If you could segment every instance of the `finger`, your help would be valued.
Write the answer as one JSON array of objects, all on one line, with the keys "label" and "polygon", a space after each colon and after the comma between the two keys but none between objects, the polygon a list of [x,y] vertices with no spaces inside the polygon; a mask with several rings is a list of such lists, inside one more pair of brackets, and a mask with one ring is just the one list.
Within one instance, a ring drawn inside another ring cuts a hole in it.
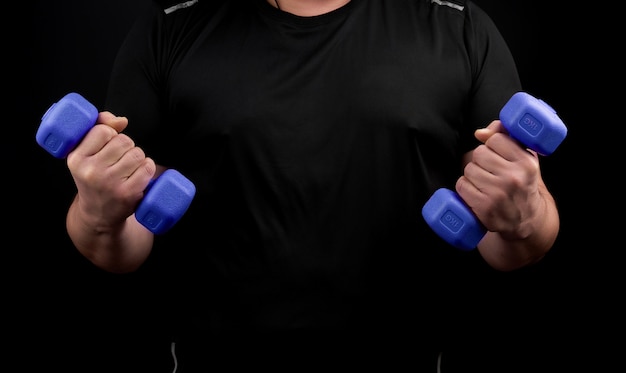
[{"label": "finger", "polygon": [[501,157],[510,162],[514,162],[520,159],[527,158],[530,154],[525,146],[507,134],[503,133],[494,133],[485,143],[486,146]]},{"label": "finger", "polygon": [[126,158],[133,158],[134,156],[129,153],[135,153],[140,148],[136,148],[126,154],[130,157],[123,157],[118,164],[114,167],[116,174],[124,188],[130,196],[141,198],[150,182],[155,177],[156,167],[155,162],[150,158],[144,158],[140,163],[126,162]]},{"label": "finger", "polygon": [[153,159],[146,157],[135,169],[130,175],[127,180],[131,183],[138,186],[136,187],[142,190],[145,190],[150,181],[155,178],[156,173],[157,169],[156,165]]},{"label": "finger", "polygon": [[114,163],[109,166],[115,170],[116,177],[123,179],[127,179],[133,176],[137,171],[139,169],[144,166],[144,162],[146,161],[146,156],[142,149],[137,147],[132,147],[134,148],[129,149]]},{"label": "finger", "polygon": [[107,125],[99,124],[91,128],[84,137],[76,148],[68,155],[68,159],[72,156],[78,155],[82,158],[92,156],[101,151],[106,144],[113,138],[118,135],[118,132],[113,128]]},{"label": "finger", "polygon": [[[468,165],[472,164],[488,173],[495,175],[500,176],[506,173],[512,165],[510,161],[504,157],[491,147],[487,144],[477,147],[472,153],[472,157],[471,161]],[[479,174],[473,174],[477,177]],[[470,175],[466,174],[466,176],[471,177]],[[489,141],[494,141],[490,139]],[[465,170],[467,170],[467,165]]]},{"label": "finger", "polygon": [[489,169],[481,166],[477,163],[471,162],[465,166],[463,175],[476,189],[482,193],[488,193],[491,188],[495,185],[497,185],[500,177],[501,171],[499,168]]},{"label": "finger", "polygon": [[465,176],[461,176],[457,181],[455,185],[455,189],[457,193],[465,203],[469,206],[471,210],[475,212],[482,209],[489,201],[488,195],[478,188],[474,184],[470,179]]},{"label": "finger", "polygon": [[[129,151],[135,149],[135,143],[131,138],[124,134],[117,134],[110,139],[95,156],[96,156],[97,161],[107,166],[112,166],[119,162]],[[134,159],[135,163],[141,162],[145,158],[143,151],[139,150],[131,153],[131,159]],[[127,164],[129,158],[127,157]]]}]

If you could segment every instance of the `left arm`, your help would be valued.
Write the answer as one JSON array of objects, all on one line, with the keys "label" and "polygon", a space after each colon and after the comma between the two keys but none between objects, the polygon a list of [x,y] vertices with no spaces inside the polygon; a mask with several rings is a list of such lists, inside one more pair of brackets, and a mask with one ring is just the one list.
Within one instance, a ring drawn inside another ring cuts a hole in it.
[{"label": "left arm", "polygon": [[464,175],[459,178],[456,184],[456,191],[469,206],[488,231],[479,243],[478,248],[481,255],[488,264],[497,270],[506,271],[517,269],[536,262],[543,258],[553,245],[560,229],[560,220],[555,201],[542,178],[538,155],[533,151],[528,149],[509,136],[499,120],[495,120],[487,127],[476,131],[475,136],[482,144],[464,155]]}]

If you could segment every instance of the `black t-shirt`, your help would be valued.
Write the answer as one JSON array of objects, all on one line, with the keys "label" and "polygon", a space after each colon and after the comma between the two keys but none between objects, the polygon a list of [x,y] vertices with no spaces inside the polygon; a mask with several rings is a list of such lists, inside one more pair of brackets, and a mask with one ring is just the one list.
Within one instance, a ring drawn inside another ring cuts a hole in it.
[{"label": "black t-shirt", "polygon": [[179,170],[196,184],[197,194],[189,210],[171,231],[156,238],[154,253],[144,269],[160,279],[154,283],[183,324],[203,325],[209,329],[265,330],[333,328],[417,328],[437,318],[454,318],[476,307],[475,283],[483,275],[493,275],[475,252],[463,252],[448,246],[426,226],[420,208],[438,187],[452,187],[462,173],[461,156],[477,145],[472,132],[497,118],[500,108],[521,86],[511,54],[492,21],[473,3],[420,0],[355,0],[335,11],[315,17],[300,17],[275,9],[265,1],[201,1],[166,10],[155,6],[154,13],[140,18],[121,48],[113,71],[105,109],[130,118],[126,132],[158,163]]}]

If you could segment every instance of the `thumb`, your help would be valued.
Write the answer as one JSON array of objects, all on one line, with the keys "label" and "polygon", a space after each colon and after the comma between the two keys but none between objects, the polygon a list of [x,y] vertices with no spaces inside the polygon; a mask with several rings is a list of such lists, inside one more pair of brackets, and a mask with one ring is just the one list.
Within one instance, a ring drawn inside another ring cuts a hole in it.
[{"label": "thumb", "polygon": [[507,133],[506,129],[500,120],[494,120],[486,127],[479,129],[475,130],[475,138],[481,142],[481,143],[485,143],[493,134],[500,133]]},{"label": "thumb", "polygon": [[128,119],[125,117],[115,115],[108,111],[104,111],[99,113],[96,124],[104,124],[109,126],[116,130],[119,133],[123,131],[127,127],[128,123]]}]

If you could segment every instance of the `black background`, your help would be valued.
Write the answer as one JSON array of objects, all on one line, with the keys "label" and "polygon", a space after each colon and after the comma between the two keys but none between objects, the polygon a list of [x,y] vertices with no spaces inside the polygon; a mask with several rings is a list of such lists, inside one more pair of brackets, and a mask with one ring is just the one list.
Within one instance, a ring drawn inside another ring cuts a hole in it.
[{"label": "black background", "polygon": [[[152,355],[142,355],[136,347],[150,345],[151,311],[142,301],[139,276],[116,276],[98,271],[75,251],[65,233],[64,218],[75,189],[63,160],[53,158],[35,143],[35,134],[43,114],[51,104],[70,91],[80,92],[99,108],[103,106],[107,79],[115,53],[135,17],[147,8],[149,0],[65,1],[34,1],[9,13],[19,16],[16,27],[4,33],[8,40],[4,58],[16,65],[5,73],[10,84],[5,101],[5,156],[8,160],[3,183],[5,201],[5,257],[7,326],[18,334],[14,345],[27,354],[24,364],[37,363],[61,369],[82,366],[76,360],[113,367],[122,359],[149,360]],[[501,291],[519,291],[519,311],[511,314],[511,325],[502,325],[503,345],[528,347],[511,356],[511,367],[523,360],[538,362],[536,352],[556,367],[577,366],[581,360],[598,362],[596,357],[585,359],[600,345],[610,347],[612,338],[622,338],[615,308],[624,291],[620,289],[621,274],[615,268],[624,245],[619,243],[620,198],[618,178],[623,169],[613,142],[620,138],[622,124],[620,94],[615,94],[623,80],[616,54],[620,47],[609,16],[612,9],[578,7],[562,2],[477,0],[501,29],[517,61],[525,90],[553,105],[568,127],[568,136],[554,154],[541,160],[545,178],[560,207],[563,228],[555,247],[538,267],[519,275],[515,288]],[[533,327],[523,331],[520,325]]]}]

